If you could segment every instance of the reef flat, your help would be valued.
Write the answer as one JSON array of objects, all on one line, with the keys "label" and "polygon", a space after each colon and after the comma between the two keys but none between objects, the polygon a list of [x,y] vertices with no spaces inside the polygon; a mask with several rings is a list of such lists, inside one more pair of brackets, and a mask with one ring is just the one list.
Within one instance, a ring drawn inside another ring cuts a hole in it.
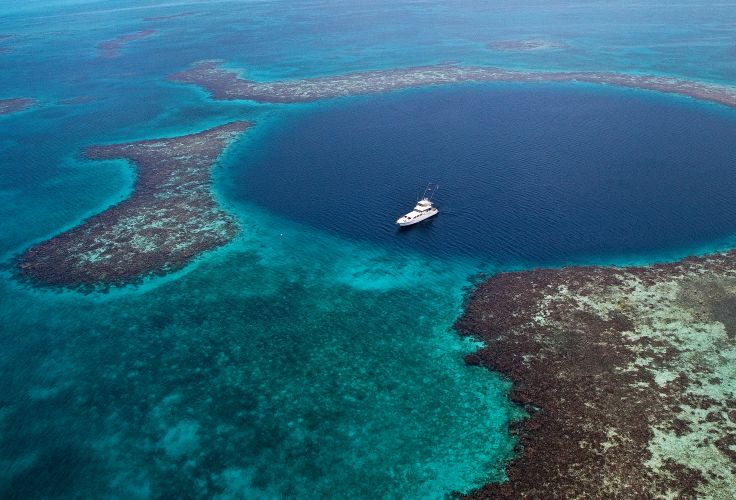
[{"label": "reef flat", "polygon": [[238,73],[223,67],[221,62],[209,60],[196,63],[186,70],[169,76],[170,80],[198,85],[210,93],[214,98],[226,100],[240,99],[260,102],[287,103],[307,102],[335,97],[387,92],[409,88],[466,82],[556,82],[560,83],[579,82],[601,84],[642,89],[674,94],[736,107],[736,87],[666,77],[604,72],[570,72],[516,71],[487,67],[440,65],[360,72],[316,78],[275,82],[260,82],[243,79]]},{"label": "reef flat", "polygon": [[9,114],[27,109],[35,105],[38,102],[34,99],[30,98],[11,98],[7,99],[0,99],[0,115],[4,115]]},{"label": "reef flat", "polygon": [[203,252],[222,246],[231,240],[237,232],[236,220],[218,206],[211,193],[211,168],[226,146],[250,126],[250,122],[238,121],[186,136],[149,140],[125,144],[90,147],[84,154],[90,159],[125,158],[135,165],[137,176],[131,197],[88,219],[79,225],[28,249],[17,259],[17,267],[21,275],[37,283],[87,290],[106,289],[113,285],[123,285],[133,283],[150,274],[161,274],[179,269]]},{"label": "reef flat", "polygon": [[492,42],[488,44],[488,47],[494,50],[503,51],[530,51],[550,49],[560,49],[567,48],[566,44],[557,41],[547,40],[532,39],[530,40],[505,40]]},{"label": "reef flat", "polygon": [[519,456],[507,466],[508,483],[490,484],[472,493],[470,497],[599,498],[736,498],[736,251],[646,267],[578,267],[505,273],[493,276],[474,290],[456,327],[461,333],[482,339],[486,346],[466,357],[466,362],[501,372],[514,383],[509,397],[526,408],[530,417],[511,426],[519,438]]},{"label": "reef flat", "polygon": [[113,39],[100,42],[97,46],[99,53],[99,57],[104,58],[114,58],[119,56],[122,48],[131,42],[145,38],[153,35],[156,31],[148,29],[122,35]]}]

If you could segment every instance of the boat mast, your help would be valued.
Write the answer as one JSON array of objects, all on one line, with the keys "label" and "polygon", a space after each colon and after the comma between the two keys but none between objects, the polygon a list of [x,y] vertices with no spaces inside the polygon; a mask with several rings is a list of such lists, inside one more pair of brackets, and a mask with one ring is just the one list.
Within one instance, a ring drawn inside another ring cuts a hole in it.
[{"label": "boat mast", "polygon": [[[434,184],[434,191],[432,188],[433,186],[431,182],[429,182],[424,192],[423,197],[429,199],[431,202],[434,196],[434,195],[439,188],[439,184]],[[431,192],[430,196],[428,198],[427,196],[427,192]]]}]

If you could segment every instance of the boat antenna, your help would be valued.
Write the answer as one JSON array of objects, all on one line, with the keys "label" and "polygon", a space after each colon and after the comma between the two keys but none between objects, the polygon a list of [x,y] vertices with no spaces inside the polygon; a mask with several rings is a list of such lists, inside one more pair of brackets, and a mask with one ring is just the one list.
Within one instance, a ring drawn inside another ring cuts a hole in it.
[{"label": "boat antenna", "polygon": [[432,201],[434,196],[439,189],[439,184],[435,184],[434,186],[434,190],[431,195],[430,197],[430,201]]},{"label": "boat antenna", "polygon": [[435,193],[439,188],[439,184],[434,184],[434,185],[430,182],[425,189],[423,197],[425,198],[427,197],[427,193],[430,192],[430,196],[428,198],[431,202],[433,198]]}]

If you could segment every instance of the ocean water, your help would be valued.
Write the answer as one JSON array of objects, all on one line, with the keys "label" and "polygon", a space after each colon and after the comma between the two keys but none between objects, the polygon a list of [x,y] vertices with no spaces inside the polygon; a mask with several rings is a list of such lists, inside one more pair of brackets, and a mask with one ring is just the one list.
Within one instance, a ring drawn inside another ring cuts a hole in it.
[{"label": "ocean water", "polygon": [[[417,250],[433,256],[462,256],[502,267],[579,261],[589,258],[619,258],[706,243],[727,237],[736,230],[736,210],[730,202],[736,189],[736,154],[731,145],[736,143],[736,113],[706,113],[696,107],[646,92],[568,86],[471,85],[345,100],[328,107],[298,111],[262,140],[258,154],[248,158],[232,178],[232,198],[258,203],[269,210],[341,237],[373,242],[396,251]],[[397,229],[394,219],[411,208],[429,180],[441,185],[433,197],[442,214],[419,226]]]},{"label": "ocean water", "polygon": [[[732,32],[736,10],[728,4],[633,2],[258,2],[40,1],[0,2],[1,66],[0,97],[28,96],[40,99],[37,108],[0,119],[0,370],[0,496],[12,498],[289,497],[389,497],[438,498],[504,478],[503,467],[514,451],[507,423],[521,414],[507,400],[508,383],[492,372],[464,366],[462,356],[476,347],[450,329],[476,273],[575,262],[647,262],[732,246],[736,219],[730,198],[734,182],[734,113],[719,106],[645,92],[585,86],[459,86],[290,106],[211,101],[201,90],[165,81],[165,76],[201,59],[220,58],[255,79],[293,78],[448,61],[518,68],[651,72],[732,84],[736,78]],[[89,162],[79,156],[84,146],[189,133],[244,117],[258,124],[228,150],[215,170],[217,199],[239,217],[243,231],[238,240],[175,274],[132,288],[91,295],[32,287],[13,280],[12,258],[33,243],[74,225],[129,194],[135,175],[123,161]],[[438,180],[441,215],[426,225],[399,232],[390,223],[413,203],[418,182]],[[498,52],[486,47],[492,41],[527,38],[556,40],[568,46],[556,51]],[[95,45],[144,28],[157,33],[123,47],[117,58],[99,59]],[[146,20],[183,12],[188,16]]]}]

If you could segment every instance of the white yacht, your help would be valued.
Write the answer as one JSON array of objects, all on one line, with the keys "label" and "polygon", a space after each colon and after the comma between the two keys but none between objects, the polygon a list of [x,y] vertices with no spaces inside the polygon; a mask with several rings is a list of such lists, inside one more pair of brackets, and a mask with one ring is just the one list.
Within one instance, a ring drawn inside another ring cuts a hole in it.
[{"label": "white yacht", "polygon": [[[409,226],[430,218],[438,213],[438,209],[433,206],[432,198],[438,187],[436,185],[433,192],[430,184],[425,191],[423,196],[417,203],[412,211],[399,218],[396,222],[399,226]],[[426,195],[430,192],[432,192],[431,196]]]}]

